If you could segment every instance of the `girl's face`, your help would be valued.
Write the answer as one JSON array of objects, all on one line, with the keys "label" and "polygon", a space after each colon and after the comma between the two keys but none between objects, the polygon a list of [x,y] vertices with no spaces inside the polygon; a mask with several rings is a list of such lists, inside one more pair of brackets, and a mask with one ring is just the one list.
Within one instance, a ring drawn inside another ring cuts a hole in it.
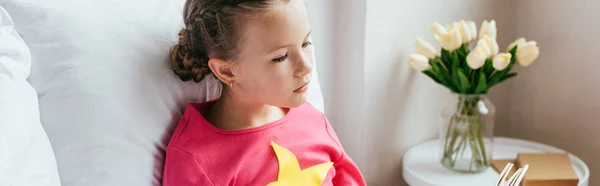
[{"label": "girl's face", "polygon": [[306,102],[308,84],[311,79],[311,74],[313,63],[313,49],[311,41],[311,27],[303,0],[291,0],[287,3],[283,3],[276,9],[263,16],[256,16],[249,19],[244,29],[240,47],[240,55],[231,71],[235,77],[235,82],[232,91],[247,102],[254,102],[287,108],[298,107]]}]

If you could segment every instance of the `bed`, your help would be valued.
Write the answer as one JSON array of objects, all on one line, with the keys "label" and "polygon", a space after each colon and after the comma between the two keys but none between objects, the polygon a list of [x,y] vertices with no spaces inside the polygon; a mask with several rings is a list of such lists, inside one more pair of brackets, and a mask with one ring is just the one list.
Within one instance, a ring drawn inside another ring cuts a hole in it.
[{"label": "bed", "polygon": [[[216,99],[220,94],[220,83],[214,78],[207,78],[200,83],[182,82],[168,69],[167,57],[169,48],[177,41],[177,34],[182,25],[183,0],[115,0],[93,1],[69,0],[0,0],[2,32],[0,38],[0,155],[0,186],[44,186],[139,186],[160,185],[164,150],[173,128],[176,124],[186,103]],[[314,67],[308,101],[319,110],[324,111],[322,95],[317,71]],[[26,182],[33,179],[39,182]],[[11,163],[9,167],[2,166]]]}]

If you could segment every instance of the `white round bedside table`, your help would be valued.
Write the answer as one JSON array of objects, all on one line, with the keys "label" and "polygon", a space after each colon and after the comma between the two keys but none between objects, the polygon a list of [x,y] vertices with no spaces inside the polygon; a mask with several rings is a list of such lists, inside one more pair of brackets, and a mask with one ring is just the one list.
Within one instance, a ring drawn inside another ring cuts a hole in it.
[{"label": "white round bedside table", "polygon": [[[403,177],[408,184],[412,186],[472,186],[493,185],[498,177],[499,174],[491,167],[487,170],[483,172],[475,174],[464,174],[450,171],[443,167],[439,161],[438,155],[439,149],[439,140],[432,140],[409,149],[403,156]],[[494,137],[494,148],[493,159],[506,159],[515,158],[519,152],[530,152],[534,153],[553,152],[567,152],[558,148],[535,142],[511,138],[499,137]],[[580,179],[578,186],[588,186],[589,182],[589,170],[586,164],[576,156],[569,154],[574,169]]]}]

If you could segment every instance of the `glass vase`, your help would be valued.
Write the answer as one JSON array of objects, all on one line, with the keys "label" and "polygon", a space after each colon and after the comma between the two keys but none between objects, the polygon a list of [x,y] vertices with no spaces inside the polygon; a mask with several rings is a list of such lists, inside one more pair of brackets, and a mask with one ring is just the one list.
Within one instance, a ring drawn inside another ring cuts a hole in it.
[{"label": "glass vase", "polygon": [[475,95],[453,94],[453,98],[445,106],[443,110],[443,123],[440,130],[441,152],[441,162],[447,169],[458,172],[473,173],[484,171],[490,166],[492,157],[494,126],[495,107],[486,95]]}]

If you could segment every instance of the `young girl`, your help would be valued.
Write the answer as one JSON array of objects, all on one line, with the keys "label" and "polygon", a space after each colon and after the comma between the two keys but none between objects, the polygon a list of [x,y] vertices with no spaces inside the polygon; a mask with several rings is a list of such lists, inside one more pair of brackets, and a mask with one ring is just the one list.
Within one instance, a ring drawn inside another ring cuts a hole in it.
[{"label": "young girl", "polygon": [[336,135],[323,114],[305,102],[313,64],[312,57],[311,29],[303,0],[187,0],[184,12],[185,27],[180,33],[180,41],[172,50],[172,69],[184,81],[192,80],[198,82],[208,75],[213,75],[223,83],[222,96],[217,100],[205,103],[189,104],[168,145],[162,185],[169,186],[224,186],[228,185],[251,186],[278,185],[295,186],[309,186],[332,185],[347,186],[366,185],[357,167],[344,151]]}]

